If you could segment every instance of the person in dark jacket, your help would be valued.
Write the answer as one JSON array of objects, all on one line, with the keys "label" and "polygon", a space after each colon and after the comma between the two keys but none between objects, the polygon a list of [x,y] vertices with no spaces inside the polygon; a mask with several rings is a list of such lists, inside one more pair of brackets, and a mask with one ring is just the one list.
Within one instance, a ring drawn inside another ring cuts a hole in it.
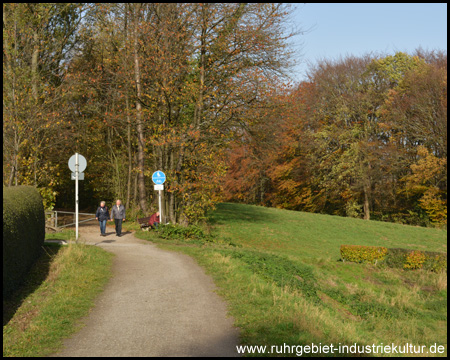
[{"label": "person in dark jacket", "polygon": [[160,213],[158,212],[154,213],[156,214],[151,215],[151,216],[148,223],[151,227],[153,227],[157,228],[159,223],[160,223]]},{"label": "person in dark jacket", "polygon": [[95,215],[97,220],[99,221],[100,226],[101,236],[106,236],[106,223],[109,218],[109,211],[107,207],[105,205],[105,201],[101,201]]},{"label": "person in dark jacket", "polygon": [[112,207],[111,212],[111,220],[113,220],[114,218],[115,224],[116,235],[120,237],[121,235],[122,225],[122,221],[125,221],[125,209],[123,205],[121,204],[121,200],[117,200],[115,205]]}]

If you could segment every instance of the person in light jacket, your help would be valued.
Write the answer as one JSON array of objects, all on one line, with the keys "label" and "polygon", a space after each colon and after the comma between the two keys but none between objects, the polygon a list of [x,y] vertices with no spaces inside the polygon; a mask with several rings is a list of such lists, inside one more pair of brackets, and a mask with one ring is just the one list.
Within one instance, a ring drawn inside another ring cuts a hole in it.
[{"label": "person in light jacket", "polygon": [[105,205],[105,201],[101,201],[95,215],[97,220],[99,221],[100,226],[101,236],[106,236],[106,223],[110,216],[109,215],[109,211],[107,207]]},{"label": "person in light jacket", "polygon": [[115,223],[115,227],[116,235],[120,237],[121,235],[122,225],[122,221],[125,221],[125,209],[123,205],[121,204],[121,200],[117,200],[115,205],[112,207],[111,212],[111,220],[113,220],[114,218]]}]

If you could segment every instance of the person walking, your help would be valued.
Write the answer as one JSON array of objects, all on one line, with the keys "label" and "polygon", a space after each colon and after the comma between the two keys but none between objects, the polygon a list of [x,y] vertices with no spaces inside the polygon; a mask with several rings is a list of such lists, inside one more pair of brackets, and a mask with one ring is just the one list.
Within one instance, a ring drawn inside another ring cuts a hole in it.
[{"label": "person walking", "polygon": [[121,204],[121,200],[117,200],[115,205],[112,207],[111,214],[111,220],[113,220],[114,218],[115,223],[115,227],[116,235],[120,237],[121,235],[122,225],[122,221],[125,221],[125,209],[123,205]]},{"label": "person walking", "polygon": [[101,201],[95,215],[97,220],[99,221],[100,226],[101,236],[106,236],[106,223],[110,216],[109,215],[109,211],[107,207],[105,205],[105,201]]}]

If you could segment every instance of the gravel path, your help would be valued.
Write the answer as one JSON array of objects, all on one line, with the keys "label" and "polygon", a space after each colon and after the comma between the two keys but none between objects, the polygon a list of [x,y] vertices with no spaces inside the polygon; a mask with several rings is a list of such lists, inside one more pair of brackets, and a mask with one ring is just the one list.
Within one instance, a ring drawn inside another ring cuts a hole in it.
[{"label": "gravel path", "polygon": [[63,350],[52,356],[108,356],[237,356],[236,349],[239,332],[233,325],[233,319],[227,316],[226,303],[214,292],[215,286],[210,277],[188,256],[159,249],[151,243],[135,238],[131,232],[124,232],[120,238],[116,236],[113,228],[107,227],[107,237],[100,237],[98,226],[80,227],[80,241],[99,246],[115,254],[113,265],[113,275],[102,294],[97,298],[95,306],[87,317],[83,319],[84,327],[70,338],[65,340]]}]

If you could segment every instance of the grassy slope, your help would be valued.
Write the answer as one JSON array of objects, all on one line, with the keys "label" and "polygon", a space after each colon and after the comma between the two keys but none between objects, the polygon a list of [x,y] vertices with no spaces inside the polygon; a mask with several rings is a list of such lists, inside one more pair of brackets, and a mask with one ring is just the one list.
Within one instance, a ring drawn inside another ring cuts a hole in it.
[{"label": "grassy slope", "polygon": [[[378,245],[435,251],[446,251],[446,231],[337,217],[234,204],[220,204],[217,210],[209,218],[219,242],[201,245],[158,239],[155,233],[137,233],[140,237],[149,239],[167,248],[178,250],[193,256],[212,275],[222,294],[228,302],[230,311],[242,331],[242,343],[250,345],[301,344],[348,344],[369,345],[392,344],[401,345],[406,343],[420,345],[447,344],[447,275],[421,271],[406,271],[340,262],[339,248],[341,244]],[[237,247],[223,245],[228,242],[235,243]]]},{"label": "grassy slope", "polygon": [[283,210],[258,206],[231,204],[219,204],[217,211],[211,214],[211,222],[224,236],[228,236],[246,247],[267,250],[292,256],[303,261],[312,262],[314,258],[320,258],[329,257],[339,259],[339,248],[341,244],[348,244],[407,248],[446,252],[446,231],[435,229],[431,229],[381,222],[356,219]]}]

